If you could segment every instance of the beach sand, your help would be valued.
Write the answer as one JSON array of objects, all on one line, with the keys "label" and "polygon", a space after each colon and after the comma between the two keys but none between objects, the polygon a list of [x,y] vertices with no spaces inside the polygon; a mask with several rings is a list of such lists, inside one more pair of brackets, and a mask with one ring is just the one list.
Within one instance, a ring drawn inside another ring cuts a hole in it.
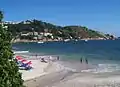
[{"label": "beach sand", "polygon": [[29,71],[22,70],[19,72],[22,72],[22,77],[25,82],[24,83],[25,86],[28,87],[120,87],[120,73],[118,72],[111,73],[113,72],[105,73],[98,73],[82,72],[76,72],[73,70],[68,69],[70,68],[66,68],[60,65],[56,62],[52,62],[44,63],[39,60],[29,60],[33,62],[32,63],[33,69]]},{"label": "beach sand", "polygon": [[20,70],[20,71],[22,74],[23,81],[24,79],[25,81],[31,79],[36,78],[34,77],[39,77],[39,76],[47,74],[47,72],[44,72],[44,70],[48,65],[48,63],[44,63],[39,60],[27,60],[32,62],[32,65],[33,69],[29,70]]},{"label": "beach sand", "polygon": [[24,84],[28,87],[120,87],[120,75],[115,75],[109,74],[105,73],[107,74],[99,74],[85,73],[81,73],[77,74],[79,73],[72,75],[74,74],[69,74],[69,76],[66,72],[62,71],[64,72],[54,73],[48,74],[44,76],[43,76],[27,81],[26,80]]}]

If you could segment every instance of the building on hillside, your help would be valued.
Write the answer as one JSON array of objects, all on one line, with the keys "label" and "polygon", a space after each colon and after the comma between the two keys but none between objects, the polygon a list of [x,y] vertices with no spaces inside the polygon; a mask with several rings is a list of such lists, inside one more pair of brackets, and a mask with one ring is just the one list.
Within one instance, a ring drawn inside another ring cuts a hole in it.
[{"label": "building on hillside", "polygon": [[38,40],[42,40],[43,39],[43,35],[38,35]]},{"label": "building on hillside", "polygon": [[23,21],[23,24],[30,24],[32,22],[28,21]]},{"label": "building on hillside", "polygon": [[47,33],[48,31],[48,29],[44,29],[44,32]]},{"label": "building on hillside", "polygon": [[38,32],[33,32],[35,36],[38,36]]},{"label": "building on hillside", "polygon": [[52,36],[52,33],[44,33],[44,36],[49,36],[47,35]]},{"label": "building on hillside", "polygon": [[58,40],[62,40],[62,38],[61,37],[57,37]]},{"label": "building on hillside", "polygon": [[28,33],[21,33],[21,36],[28,36],[30,34]]},{"label": "building on hillside", "polygon": [[29,32],[29,35],[34,35],[33,32]]},{"label": "building on hillside", "polygon": [[39,38],[37,37],[33,37],[34,40],[37,40]]},{"label": "building on hillside", "polygon": [[44,33],[42,32],[38,33],[41,35],[44,35]]},{"label": "building on hillside", "polygon": [[20,22],[16,22],[6,21],[2,23],[6,24],[18,24]]},{"label": "building on hillside", "polygon": [[49,36],[53,37],[53,34],[51,33],[46,33],[42,32],[38,34],[45,36]]}]

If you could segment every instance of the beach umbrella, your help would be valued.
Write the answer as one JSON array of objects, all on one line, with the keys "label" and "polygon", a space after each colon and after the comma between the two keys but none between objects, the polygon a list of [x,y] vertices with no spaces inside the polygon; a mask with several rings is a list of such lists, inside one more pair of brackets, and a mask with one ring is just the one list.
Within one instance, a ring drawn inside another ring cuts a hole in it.
[{"label": "beach umbrella", "polygon": [[22,60],[20,61],[23,62],[28,61],[24,59]]},{"label": "beach umbrella", "polygon": [[21,56],[16,56],[16,58],[19,63],[22,63],[28,60],[23,59]]},{"label": "beach umbrella", "polygon": [[20,61],[25,64],[31,65],[33,63],[31,61],[25,60]]},{"label": "beach umbrella", "polygon": [[32,62],[22,58],[22,56],[16,56],[17,61],[18,61],[25,64],[31,65],[32,63]]},{"label": "beach umbrella", "polygon": [[16,56],[16,59],[18,60],[22,60],[24,59],[20,56]]},{"label": "beach umbrella", "polygon": [[33,62],[29,61],[28,64],[31,65],[32,63]]}]

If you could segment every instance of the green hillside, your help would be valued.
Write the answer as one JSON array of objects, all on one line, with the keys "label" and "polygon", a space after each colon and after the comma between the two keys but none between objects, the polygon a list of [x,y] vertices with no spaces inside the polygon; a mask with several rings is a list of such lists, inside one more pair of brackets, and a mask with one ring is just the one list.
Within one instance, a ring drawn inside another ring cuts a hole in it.
[{"label": "green hillside", "polygon": [[64,39],[77,39],[92,38],[102,38],[107,39],[105,38],[110,38],[110,34],[109,36],[104,34],[99,33],[99,32],[88,28],[83,26],[63,26],[65,27],[55,25],[50,23],[45,22],[37,20],[33,19],[35,20],[28,20],[17,23],[12,23],[14,24],[8,23],[5,24],[7,25],[9,30],[10,30],[10,33],[11,31],[14,39],[17,35],[17,38],[24,39],[28,39],[32,40],[33,38],[34,37],[35,37],[34,33],[33,34],[23,35],[21,34],[25,33],[23,34],[27,33],[26,34],[31,32],[36,32],[38,33],[36,37],[40,36],[42,32],[45,33],[50,33],[52,34],[52,38],[51,37],[50,35],[46,36],[43,35],[42,38],[52,39],[57,39],[59,38]]}]

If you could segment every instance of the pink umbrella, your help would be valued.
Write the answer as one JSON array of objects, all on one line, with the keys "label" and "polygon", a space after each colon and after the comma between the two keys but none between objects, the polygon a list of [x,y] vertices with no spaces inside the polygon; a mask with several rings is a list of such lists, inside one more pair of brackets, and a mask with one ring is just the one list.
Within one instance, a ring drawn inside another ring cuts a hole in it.
[{"label": "pink umbrella", "polygon": [[19,61],[25,64],[27,64],[31,65],[32,64],[31,61],[26,60],[24,59],[20,56],[16,56],[17,61]]},{"label": "pink umbrella", "polygon": [[28,64],[30,65],[31,63],[32,65],[31,61],[24,61],[21,63]]},{"label": "pink umbrella", "polygon": [[24,59],[20,62],[23,62],[28,61]]},{"label": "pink umbrella", "polygon": [[17,61],[18,60],[22,60],[23,58],[20,56],[16,56]]}]

